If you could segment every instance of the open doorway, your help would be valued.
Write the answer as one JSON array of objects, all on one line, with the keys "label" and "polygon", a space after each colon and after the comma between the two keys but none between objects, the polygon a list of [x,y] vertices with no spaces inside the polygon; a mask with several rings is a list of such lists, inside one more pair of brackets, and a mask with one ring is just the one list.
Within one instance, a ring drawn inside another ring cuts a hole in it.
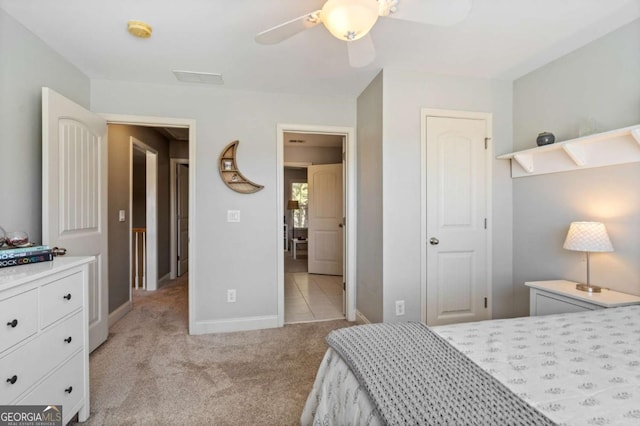
[{"label": "open doorway", "polygon": [[354,261],[355,233],[351,233],[351,228],[344,226],[346,220],[355,230],[355,143],[352,129],[317,126],[279,126],[278,182],[279,200],[278,206],[280,222],[278,239],[281,245],[278,265],[279,287],[279,325],[286,323],[318,321],[340,318],[355,319]]},{"label": "open doorway", "polygon": [[284,133],[284,193],[286,201],[285,230],[287,240],[284,265],[285,287],[285,323],[320,321],[344,318],[344,235],[342,226],[344,201],[343,172],[343,135],[288,133]]},{"label": "open doorway", "polygon": [[[142,256],[146,259],[141,265],[147,279],[147,290],[153,290],[171,282],[173,230],[170,196],[176,190],[169,163],[172,159],[191,164],[185,171],[188,177],[195,172],[195,162],[189,162],[193,156],[195,121],[185,119],[104,115],[109,125],[110,211],[109,242],[109,250],[122,258],[120,262],[110,263],[109,268],[116,271],[109,283],[110,325],[132,309],[135,284],[135,248],[133,227],[142,229],[147,233]],[[186,272],[193,261],[187,257],[187,263],[182,265],[184,293],[189,299],[184,321],[188,321],[190,330],[193,323],[192,300],[193,272],[187,279]],[[195,201],[193,180],[183,177],[185,183],[182,187],[185,203],[191,207]],[[183,240],[188,247],[194,240],[188,236],[193,232],[193,225],[184,229]],[[142,187],[141,195],[142,203],[135,202],[135,187]],[[149,212],[157,214],[155,218],[148,216]],[[183,210],[194,210],[183,205]],[[155,185],[155,194],[149,191]],[[155,236],[150,228],[156,228]]]}]

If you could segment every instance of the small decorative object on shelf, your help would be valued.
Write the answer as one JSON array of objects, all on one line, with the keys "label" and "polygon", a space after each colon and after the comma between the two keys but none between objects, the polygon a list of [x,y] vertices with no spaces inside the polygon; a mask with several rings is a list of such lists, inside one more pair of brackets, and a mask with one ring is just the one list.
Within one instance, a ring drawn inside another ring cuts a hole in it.
[{"label": "small decorative object on shelf", "polygon": [[254,183],[243,176],[238,169],[236,161],[236,151],[240,141],[236,141],[232,142],[224,148],[219,158],[218,163],[219,172],[223,182],[231,189],[237,192],[247,194],[256,192],[264,188],[264,186]]},{"label": "small decorative object on shelf", "polygon": [[552,133],[548,132],[543,132],[538,134],[536,141],[537,145],[540,146],[551,144],[555,142],[555,137]]},{"label": "small decorative object on shelf", "polygon": [[14,231],[6,234],[6,242],[9,246],[16,247],[25,247],[29,245],[29,238],[27,233],[23,231]]}]

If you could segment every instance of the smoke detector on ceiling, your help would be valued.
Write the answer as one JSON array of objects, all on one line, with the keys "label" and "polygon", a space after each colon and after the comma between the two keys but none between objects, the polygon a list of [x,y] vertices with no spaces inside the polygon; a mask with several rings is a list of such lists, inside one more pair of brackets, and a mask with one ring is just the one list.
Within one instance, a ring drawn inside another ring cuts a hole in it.
[{"label": "smoke detector on ceiling", "polygon": [[145,39],[150,37],[152,33],[152,29],[150,25],[142,21],[134,20],[129,20],[128,23],[128,30],[130,34],[136,37]]},{"label": "smoke detector on ceiling", "polygon": [[198,72],[188,71],[184,71],[174,70],[173,72],[176,77],[179,81],[191,83],[212,84],[220,85],[224,84],[224,82],[221,74],[215,73]]}]

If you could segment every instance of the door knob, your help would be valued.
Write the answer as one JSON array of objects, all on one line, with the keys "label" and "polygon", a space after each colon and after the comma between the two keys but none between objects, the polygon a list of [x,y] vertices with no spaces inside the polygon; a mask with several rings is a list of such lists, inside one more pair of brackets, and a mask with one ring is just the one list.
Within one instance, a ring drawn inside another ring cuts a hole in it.
[{"label": "door knob", "polygon": [[67,249],[65,248],[53,247],[52,252],[53,256],[62,256],[66,254],[67,253]]},{"label": "door knob", "polygon": [[432,245],[437,245],[439,244],[439,240],[437,238],[433,237],[429,240],[429,243]]}]

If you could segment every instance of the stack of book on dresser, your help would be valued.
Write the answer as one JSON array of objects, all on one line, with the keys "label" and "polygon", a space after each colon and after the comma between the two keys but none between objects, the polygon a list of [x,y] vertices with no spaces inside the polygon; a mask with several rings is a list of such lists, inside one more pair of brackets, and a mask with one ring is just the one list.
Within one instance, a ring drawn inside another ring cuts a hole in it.
[{"label": "stack of book on dresser", "polygon": [[36,245],[37,246],[21,247],[14,247],[0,248],[0,268],[31,264],[49,261],[52,261],[54,256],[52,251],[48,246]]}]

